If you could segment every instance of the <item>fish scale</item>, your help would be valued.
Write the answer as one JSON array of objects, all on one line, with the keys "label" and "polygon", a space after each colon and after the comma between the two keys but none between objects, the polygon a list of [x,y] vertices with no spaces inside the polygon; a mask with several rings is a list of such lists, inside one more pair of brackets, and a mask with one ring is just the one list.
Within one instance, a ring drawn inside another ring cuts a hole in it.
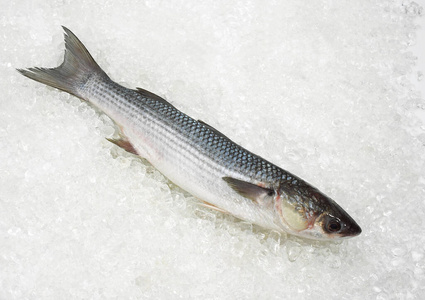
[{"label": "fish scale", "polygon": [[287,180],[293,177],[282,169],[275,166],[256,155],[250,152],[236,144],[229,139],[209,128],[205,125],[197,121],[177,110],[174,106],[151,99],[143,98],[140,100],[147,100],[147,105],[151,106],[154,111],[158,111],[163,117],[164,123],[175,128],[193,144],[201,146],[198,149],[222,166],[230,171],[242,172],[253,180],[261,181],[266,179],[269,181],[278,182]]},{"label": "fish scale", "polygon": [[[279,229],[274,223],[274,216],[269,212],[262,211],[260,207],[236,194],[221,178],[227,174],[238,174],[238,176],[247,179],[251,178],[249,172],[254,176],[261,167],[262,163],[260,158],[235,144],[221,134],[217,134],[213,130],[183,113],[161,98],[157,99],[146,97],[135,91],[118,85],[105,76],[88,81],[81,89],[82,96],[107,114],[123,128],[123,133],[129,140],[139,154],[144,157],[172,181],[179,186],[187,190],[200,199],[213,204],[239,218],[255,220],[255,223],[268,228]],[[245,167],[241,158],[249,156],[256,166],[241,172],[241,167]],[[194,189],[191,182],[202,179],[201,189]],[[138,138],[143,136],[143,143],[138,143]],[[150,155],[156,152],[161,152],[160,156]],[[229,197],[239,201],[228,201]],[[217,190],[222,192],[217,198]]]},{"label": "fish scale", "polygon": [[337,203],[303,180],[245,149],[208,124],[192,118],[180,111],[163,98],[143,89],[129,89],[113,82],[97,64],[84,46],[70,30],[64,27],[65,33],[65,54],[64,61],[58,68],[32,68],[25,70],[17,69],[22,75],[72,94],[94,105],[114,120],[120,128],[123,139],[111,141],[128,151],[142,156],[173,182],[205,202],[204,206],[227,213],[269,229],[273,229],[313,239],[331,240],[355,236],[361,233],[360,227]]}]

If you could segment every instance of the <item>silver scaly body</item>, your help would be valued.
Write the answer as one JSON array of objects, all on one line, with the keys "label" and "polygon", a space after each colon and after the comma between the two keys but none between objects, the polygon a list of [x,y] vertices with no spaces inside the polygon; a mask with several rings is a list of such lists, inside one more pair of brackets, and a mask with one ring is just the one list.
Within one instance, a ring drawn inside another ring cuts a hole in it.
[{"label": "silver scaly body", "polygon": [[[123,132],[140,156],[145,158],[170,180],[200,199],[216,206],[242,219],[248,220],[266,228],[280,229],[275,223],[273,211],[265,211],[259,206],[236,193],[222,178],[227,176],[246,181],[253,181],[257,176],[279,176],[281,172],[277,172],[276,167],[232,142],[227,138],[214,132],[214,130],[184,114],[166,101],[128,89],[114,82],[105,76],[92,76],[80,91],[83,97],[107,114],[121,127]],[[275,173],[266,174],[273,166]],[[252,167],[247,168],[246,162]]]},{"label": "silver scaly body", "polygon": [[26,70],[18,69],[20,73],[32,79],[65,91],[91,103],[114,120],[121,129],[122,140],[110,140],[128,151],[145,158],[169,179],[201,200],[205,202],[205,206],[227,213],[269,229],[274,229],[309,238],[327,240],[356,236],[362,231],[354,220],[334,201],[303,180],[239,146],[208,124],[185,115],[164,99],[148,91],[141,89],[134,90],[126,88],[114,82],[100,68],[84,46],[72,32],[64,27],[66,48],[64,61],[58,68],[31,68]]}]

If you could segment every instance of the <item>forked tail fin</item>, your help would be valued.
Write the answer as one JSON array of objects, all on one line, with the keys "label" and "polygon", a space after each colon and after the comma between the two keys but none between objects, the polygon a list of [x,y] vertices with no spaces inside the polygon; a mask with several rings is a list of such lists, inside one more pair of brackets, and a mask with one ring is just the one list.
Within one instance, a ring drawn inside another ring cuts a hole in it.
[{"label": "forked tail fin", "polygon": [[82,43],[70,30],[63,26],[64,31],[65,49],[64,62],[56,68],[39,68],[39,67],[24,69],[17,69],[21,74],[34,80],[67,92],[80,98],[84,98],[80,93],[81,89],[90,77],[94,75],[103,76],[107,76],[95,61]]}]

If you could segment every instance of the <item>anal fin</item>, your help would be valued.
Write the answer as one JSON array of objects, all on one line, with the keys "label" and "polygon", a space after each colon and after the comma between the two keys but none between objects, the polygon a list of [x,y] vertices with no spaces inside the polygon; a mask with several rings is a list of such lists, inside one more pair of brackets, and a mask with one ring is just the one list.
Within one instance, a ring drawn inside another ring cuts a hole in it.
[{"label": "anal fin", "polygon": [[133,146],[128,140],[122,139],[113,139],[105,138],[109,141],[122,148],[126,151],[133,154],[138,155],[137,151],[136,150]]}]

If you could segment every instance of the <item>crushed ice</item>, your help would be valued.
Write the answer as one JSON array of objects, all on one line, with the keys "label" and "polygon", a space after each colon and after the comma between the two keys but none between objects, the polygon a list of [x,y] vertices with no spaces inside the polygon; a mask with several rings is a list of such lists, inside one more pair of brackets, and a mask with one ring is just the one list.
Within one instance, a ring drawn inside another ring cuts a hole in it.
[{"label": "crushed ice", "polygon": [[[393,298],[416,299],[425,294],[425,234],[424,125],[418,116],[423,114],[423,98],[416,93],[408,79],[415,61],[407,47],[415,42],[416,19],[423,14],[422,6],[410,1],[353,1],[241,2],[217,1],[208,4],[198,1],[113,3],[106,5],[102,2],[36,1],[29,5],[9,0],[0,13],[2,90],[0,105],[0,287],[0,299],[126,298],[311,299]],[[63,51],[61,24],[67,26],[79,36],[99,63],[112,78],[130,87],[140,86],[164,96],[185,112],[218,128],[242,145],[306,179],[338,201],[363,227],[363,235],[337,244],[304,240],[273,231],[267,231],[229,216],[200,207],[194,198],[168,181],[147,162],[117,148],[104,139],[117,133],[112,121],[76,98],[30,81],[15,72],[14,67],[54,66],[61,62]],[[423,70],[416,75],[419,81]]]}]

